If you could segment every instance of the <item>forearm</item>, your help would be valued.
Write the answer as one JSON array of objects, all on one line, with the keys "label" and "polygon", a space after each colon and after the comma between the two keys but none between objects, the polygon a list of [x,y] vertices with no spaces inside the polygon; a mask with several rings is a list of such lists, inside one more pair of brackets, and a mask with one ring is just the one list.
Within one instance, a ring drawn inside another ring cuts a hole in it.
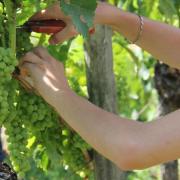
[{"label": "forearm", "polygon": [[111,113],[105,111],[92,104],[86,100],[78,96],[71,92],[66,92],[62,93],[57,94],[56,102],[54,102],[54,106],[57,111],[74,130],[87,142],[95,149],[101,154],[115,163],[122,169],[126,170],[139,169],[144,169],[161,163],[179,158],[180,155],[179,150],[180,143],[179,142],[179,125],[178,116],[180,111],[171,114],[157,121],[154,121],[150,123],[143,123],[135,121],[124,119],[126,118],[121,118]]},{"label": "forearm", "polygon": [[[145,124],[139,122],[122,119],[115,115],[105,111],[88,102],[88,101],[78,96],[73,93],[69,93],[65,92],[66,93],[59,94],[57,98],[56,97],[57,101],[54,105],[59,113],[62,117],[74,130],[80,134],[82,138],[86,141],[95,149],[102,154],[107,158],[111,160],[115,163],[121,168],[128,169],[130,165],[128,164],[132,161],[135,163],[134,157],[138,158],[138,156],[135,152],[140,153],[140,150],[139,152],[134,149],[138,146],[138,142],[141,142],[141,138],[143,137],[146,130],[144,129]],[[132,155],[132,150],[134,152]]]},{"label": "forearm", "polygon": [[[141,37],[137,43],[139,46],[146,50],[158,59],[163,61],[171,66],[178,68],[180,68],[180,59],[179,61],[180,53],[180,31],[179,29],[166,24],[150,20],[146,18],[144,18],[144,23],[143,32]],[[100,3],[96,11],[96,23],[108,25],[112,27],[112,28],[116,30],[130,41],[134,41],[136,39],[139,29],[140,24],[139,17],[135,14],[123,11],[113,6],[109,5],[105,3]]]}]

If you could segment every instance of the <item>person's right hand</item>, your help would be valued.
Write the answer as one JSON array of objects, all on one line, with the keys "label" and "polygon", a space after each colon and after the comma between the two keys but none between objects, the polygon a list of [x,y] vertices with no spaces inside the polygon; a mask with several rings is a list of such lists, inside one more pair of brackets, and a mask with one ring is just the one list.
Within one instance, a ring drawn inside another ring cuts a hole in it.
[{"label": "person's right hand", "polygon": [[32,86],[32,87],[35,91],[36,92],[46,100],[50,105],[55,107],[55,105],[57,102],[57,95],[60,94],[68,93],[72,93],[72,91],[69,86],[68,83],[67,79],[65,75],[63,64],[52,57],[45,48],[41,47],[36,47],[38,48],[34,48],[31,52],[26,53],[21,59],[21,61],[19,65],[20,70],[25,70],[26,73],[21,75],[21,80]]},{"label": "person's right hand", "polygon": [[78,33],[73,24],[71,17],[65,15],[62,11],[60,7],[60,3],[58,2],[57,2],[48,8],[39,12],[32,16],[29,20],[43,20],[54,19],[58,19],[64,21],[66,23],[66,27],[61,31],[51,36],[50,41],[49,39],[50,44],[56,44],[64,42],[66,40],[70,39],[72,37],[76,36]]}]

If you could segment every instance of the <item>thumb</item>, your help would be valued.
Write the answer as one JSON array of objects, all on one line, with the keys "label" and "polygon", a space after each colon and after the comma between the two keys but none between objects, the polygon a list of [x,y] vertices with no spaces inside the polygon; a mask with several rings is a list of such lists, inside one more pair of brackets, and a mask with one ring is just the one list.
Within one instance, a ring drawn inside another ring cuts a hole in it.
[{"label": "thumb", "polygon": [[41,11],[36,13],[32,16],[29,18],[29,21],[39,20],[43,20],[54,19],[54,15],[48,12],[50,11],[47,10],[43,10]]},{"label": "thumb", "polygon": [[53,45],[60,43],[62,43],[67,40],[77,35],[78,33],[73,25],[67,25],[63,30],[51,36],[50,40],[49,38],[49,43]]},{"label": "thumb", "polygon": [[55,19],[59,17],[56,17],[56,12],[58,12],[60,7],[59,2],[58,2],[54,4],[48,8],[40,11],[36,13],[29,19],[30,21],[35,20],[40,20]]}]

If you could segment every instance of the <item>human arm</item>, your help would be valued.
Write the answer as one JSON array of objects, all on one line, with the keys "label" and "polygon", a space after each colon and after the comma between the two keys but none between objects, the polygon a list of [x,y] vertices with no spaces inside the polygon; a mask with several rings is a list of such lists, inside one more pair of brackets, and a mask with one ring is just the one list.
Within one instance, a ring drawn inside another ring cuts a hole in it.
[{"label": "human arm", "polygon": [[[177,28],[164,23],[154,21],[143,17],[144,21],[143,31],[141,36],[137,43],[140,47],[144,49],[150,53],[155,57],[163,62],[168,64],[173,67],[178,68],[180,68],[180,59],[179,61],[180,53],[180,29]],[[138,16],[132,13],[128,12],[126,12],[113,6],[109,5],[105,3],[100,3],[96,11],[96,15],[95,22],[99,24],[103,24],[111,26],[113,29],[117,31],[129,40],[134,41],[137,37],[140,25],[140,21]]]},{"label": "human arm", "polygon": [[[146,50],[158,59],[168,64],[173,67],[180,68],[180,59],[179,61],[180,53],[180,31],[178,28],[159,22],[151,20],[144,18],[144,22],[143,31],[142,35],[137,43],[141,47]],[[132,13],[126,12],[114,6],[112,6],[106,3],[99,3],[96,10],[94,23],[99,24],[111,26],[113,29],[117,31],[129,40],[133,41],[136,39],[139,29],[140,24],[139,17]],[[70,17],[64,15],[60,8],[59,3],[56,3],[45,11],[40,12],[36,14],[31,18],[32,20],[45,19],[60,19],[66,22],[67,26],[63,31],[53,35],[50,40],[50,43],[55,44],[62,42],[78,34],[74,26]]]},{"label": "human arm", "polygon": [[65,93],[58,96],[61,100],[57,102],[55,106],[57,110],[70,126],[87,142],[95,149],[101,154],[112,161],[120,168],[124,170],[143,169],[166,162],[180,158],[180,150],[179,152],[180,144],[179,140],[180,136],[180,123],[178,118],[180,114],[180,110],[173,113],[169,115],[151,123],[141,123],[136,121],[132,121],[118,116],[105,111],[90,103],[86,100],[80,97],[73,93]]},{"label": "human arm", "polygon": [[180,110],[162,119],[152,123],[142,123],[135,121],[130,121],[103,110],[97,107],[86,100],[78,96],[70,90],[64,74],[64,70],[62,64],[58,62],[48,54],[46,50],[42,48],[37,48],[23,57],[23,66],[28,69],[34,82],[34,86],[42,97],[51,105],[52,105],[65,121],[91,145],[96,150],[115,163],[121,168],[125,170],[136,169],[142,169],[160,163],[178,158],[180,155],[179,149],[180,145],[179,139],[180,135],[180,124],[177,117],[180,113]]}]

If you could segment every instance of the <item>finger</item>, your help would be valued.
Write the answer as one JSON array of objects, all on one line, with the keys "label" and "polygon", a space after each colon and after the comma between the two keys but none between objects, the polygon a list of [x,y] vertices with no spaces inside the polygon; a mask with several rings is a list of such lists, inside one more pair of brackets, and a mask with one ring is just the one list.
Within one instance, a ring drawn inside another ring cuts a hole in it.
[{"label": "finger", "polygon": [[31,21],[36,20],[42,20],[55,19],[59,17],[54,17],[57,15],[53,13],[55,12],[57,12],[60,10],[57,8],[60,8],[59,2],[58,2],[54,4],[48,8],[40,11],[41,12],[38,12],[32,16],[29,20]]},{"label": "finger", "polygon": [[34,92],[38,95],[40,95],[39,90],[38,92],[38,88],[37,86],[41,84],[44,74],[44,71],[34,64],[29,63],[25,63],[23,66],[23,68],[27,69],[29,73],[29,76],[20,76],[20,81],[23,82],[24,86],[29,90],[33,91]]},{"label": "finger", "polygon": [[21,66],[26,62],[30,62],[28,63],[43,65],[44,64],[43,60],[34,53],[33,52],[29,52],[25,54],[20,60],[20,61],[19,65]]},{"label": "finger", "polygon": [[24,77],[20,79],[23,86],[24,84],[25,88],[29,89],[33,89],[31,88],[34,87],[34,82],[32,78],[27,76],[25,77]]},{"label": "finger", "polygon": [[52,59],[52,56],[48,53],[47,49],[46,49],[42,47],[37,47],[33,49],[33,52],[40,58],[44,61],[47,61],[47,63],[49,59]]},{"label": "finger", "polygon": [[36,80],[40,78],[41,77],[43,77],[44,71],[43,69],[38,66],[34,64],[28,63],[24,63],[22,67],[23,68],[27,69],[28,73],[29,71],[30,78],[31,76],[33,80]]},{"label": "finger", "polygon": [[[36,47],[38,48],[34,48],[33,51],[36,55],[37,55],[43,60],[48,63],[50,63],[47,65],[53,65],[55,67],[58,65],[56,64],[58,63],[53,63],[57,60],[55,58],[51,56],[47,50],[48,49],[46,49],[42,47]],[[64,65],[60,62],[57,62],[60,64],[61,64],[62,67]]]},{"label": "finger", "polygon": [[46,10],[40,10],[42,11],[38,12],[32,16],[29,20],[30,21],[39,20],[43,20],[54,19],[54,18],[53,14],[48,11],[48,9],[44,9]]},{"label": "finger", "polygon": [[70,26],[65,27],[61,32],[57,33],[50,37],[52,38],[49,39],[49,43],[53,45],[64,42],[65,41],[77,35],[78,34],[74,27],[72,25],[68,25]]}]

